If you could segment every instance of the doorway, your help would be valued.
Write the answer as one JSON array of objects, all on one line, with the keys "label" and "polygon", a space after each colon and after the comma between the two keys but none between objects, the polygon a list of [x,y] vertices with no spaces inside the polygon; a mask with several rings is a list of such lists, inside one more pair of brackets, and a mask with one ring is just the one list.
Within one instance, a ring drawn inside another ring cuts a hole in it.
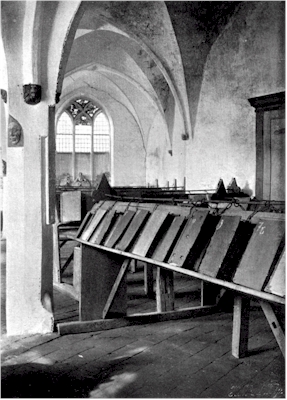
[{"label": "doorway", "polygon": [[278,93],[249,99],[250,104],[255,108],[256,114],[256,198],[260,200],[279,201],[285,201],[285,92]]}]

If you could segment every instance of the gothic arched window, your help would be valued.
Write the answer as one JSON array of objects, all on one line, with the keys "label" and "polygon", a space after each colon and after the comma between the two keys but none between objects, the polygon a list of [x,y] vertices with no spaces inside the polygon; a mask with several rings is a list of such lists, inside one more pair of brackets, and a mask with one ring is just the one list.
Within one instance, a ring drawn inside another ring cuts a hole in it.
[{"label": "gothic arched window", "polygon": [[109,152],[110,150],[110,139],[109,124],[107,119],[105,115],[101,112],[96,115],[94,119],[93,142],[93,148],[94,152]]},{"label": "gothic arched window", "polygon": [[100,108],[87,99],[79,98],[70,103],[67,108],[63,111],[58,120],[56,134],[57,170],[57,174],[68,173],[75,178],[80,171],[90,179],[93,180],[98,173],[110,173],[110,127],[108,119]]},{"label": "gothic arched window", "polygon": [[71,119],[69,115],[65,112],[63,112],[58,121],[57,127],[56,146],[56,150],[59,152],[72,152],[73,150],[73,124]]}]

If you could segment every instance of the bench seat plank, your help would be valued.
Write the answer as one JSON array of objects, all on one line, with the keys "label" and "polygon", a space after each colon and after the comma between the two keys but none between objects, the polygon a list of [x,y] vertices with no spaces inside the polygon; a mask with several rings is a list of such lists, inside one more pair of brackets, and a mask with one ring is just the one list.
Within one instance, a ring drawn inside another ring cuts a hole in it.
[{"label": "bench seat plank", "polygon": [[105,241],[104,245],[108,247],[114,247],[115,245],[123,235],[128,226],[133,218],[135,214],[135,211],[133,211],[127,210],[124,214],[119,217],[114,227],[114,228],[108,237]]},{"label": "bench seat plank", "polygon": [[160,229],[167,218],[170,212],[166,211],[155,210],[150,217],[133,249],[132,252],[137,255],[146,256],[154,241]]},{"label": "bench seat plank", "polygon": [[138,210],[135,215],[123,236],[115,247],[116,249],[123,250],[127,250],[132,243],[134,239],[141,229],[146,221],[147,221],[148,216],[150,215],[149,211],[145,210]]},{"label": "bench seat plank", "polygon": [[77,232],[76,237],[79,238],[83,232],[87,227],[97,210],[103,205],[104,201],[99,201],[101,202],[96,203],[92,208],[85,216]]},{"label": "bench seat plank", "polygon": [[[97,203],[94,205],[89,213],[87,213],[77,233],[77,237],[86,240],[92,236],[90,235],[86,235],[85,232],[90,229],[90,225],[91,225],[94,218],[97,218],[98,213],[104,210],[106,212],[113,208],[116,202],[115,201],[111,201],[107,200],[109,201],[101,201]],[[95,230],[96,226],[93,228],[93,232]],[[97,226],[99,225],[98,223]],[[84,237],[85,239],[82,238]]]},{"label": "bench seat plank", "polygon": [[170,263],[174,263],[178,266],[182,267],[185,262],[195,243],[198,237],[202,227],[209,213],[208,211],[195,211],[193,215],[189,218],[171,255],[168,262]]},{"label": "bench seat plank", "polygon": [[273,273],[270,278],[269,282],[266,286],[265,291],[271,293],[275,294],[279,296],[285,297],[285,264],[286,266],[285,248],[281,255],[281,257]]},{"label": "bench seat plank", "polygon": [[217,226],[208,248],[199,268],[199,272],[211,276],[216,277],[223,263],[233,239],[234,239],[236,232],[238,229],[241,218],[239,216],[235,217],[229,216],[222,216]]},{"label": "bench seat plank", "polygon": [[101,243],[110,227],[115,217],[115,210],[111,209],[105,216],[105,217],[98,226],[96,230],[94,232],[89,241],[90,243],[101,244]]},{"label": "bench seat plank", "polygon": [[171,225],[163,239],[159,244],[156,249],[153,255],[152,256],[153,259],[160,261],[165,261],[169,254],[168,253],[170,249],[177,237],[183,225],[186,220],[183,216],[176,216],[173,220]]},{"label": "bench seat plank", "polygon": [[94,215],[89,224],[86,228],[81,235],[81,238],[84,240],[88,241],[96,228],[99,224],[107,212],[107,211],[103,209],[99,209],[95,215]]},{"label": "bench seat plank", "polygon": [[270,271],[274,265],[274,260],[280,245],[284,239],[285,223],[279,220],[275,220],[261,219],[257,225],[253,233],[233,278],[233,282],[237,284],[261,291]]}]

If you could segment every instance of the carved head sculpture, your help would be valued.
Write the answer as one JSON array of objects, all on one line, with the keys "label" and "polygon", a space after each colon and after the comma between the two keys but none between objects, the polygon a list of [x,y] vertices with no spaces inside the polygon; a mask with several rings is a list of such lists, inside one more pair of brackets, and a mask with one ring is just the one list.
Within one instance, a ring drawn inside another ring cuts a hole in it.
[{"label": "carved head sculpture", "polygon": [[22,136],[23,136],[22,132],[22,128],[20,124],[14,118],[10,116],[9,118],[8,133],[8,146],[11,147],[15,146],[19,146],[23,145],[23,140]]},{"label": "carved head sculpture", "polygon": [[24,99],[27,104],[34,105],[40,102],[41,100],[41,86],[36,84],[26,84],[28,85],[23,85],[24,95]]},{"label": "carved head sculpture", "polygon": [[7,104],[7,91],[3,89],[1,89],[1,96],[5,104],[6,102]]}]

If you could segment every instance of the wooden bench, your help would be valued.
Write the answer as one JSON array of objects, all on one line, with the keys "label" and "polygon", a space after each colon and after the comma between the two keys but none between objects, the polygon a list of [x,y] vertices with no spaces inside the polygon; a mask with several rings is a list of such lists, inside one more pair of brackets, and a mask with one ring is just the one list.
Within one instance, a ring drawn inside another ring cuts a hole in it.
[{"label": "wooden bench", "polygon": [[92,208],[95,203],[107,197],[107,195],[112,193],[112,190],[106,178],[105,174],[100,174],[95,182],[93,182],[93,186],[87,187],[58,187],[56,191],[56,208],[55,213],[56,217],[56,221],[53,227],[54,257],[54,284],[62,283],[62,275],[73,259],[74,253],[72,252],[62,266],[61,263],[61,250],[64,245],[74,240],[82,221]]},{"label": "wooden bench", "polygon": [[[284,355],[284,333],[273,307],[285,305],[284,273],[285,245],[284,239],[285,227],[284,214],[258,213],[229,208],[223,215],[217,215],[208,209],[202,209],[191,206],[169,206],[160,204],[107,201],[102,201],[95,205],[79,228],[76,239],[81,244],[80,257],[80,268],[78,272],[80,321],[58,324],[59,334],[83,332],[141,323],[186,317],[214,312],[217,296],[221,288],[234,292],[234,307],[232,353],[235,357],[242,357],[247,353],[250,299],[256,299],[261,306],[279,345]],[[132,259],[143,262],[151,268],[156,268],[156,296],[157,312],[153,313],[127,316],[126,282],[124,278]],[[173,277],[174,272],[198,279],[202,282],[201,306],[174,312],[174,300]]]}]

